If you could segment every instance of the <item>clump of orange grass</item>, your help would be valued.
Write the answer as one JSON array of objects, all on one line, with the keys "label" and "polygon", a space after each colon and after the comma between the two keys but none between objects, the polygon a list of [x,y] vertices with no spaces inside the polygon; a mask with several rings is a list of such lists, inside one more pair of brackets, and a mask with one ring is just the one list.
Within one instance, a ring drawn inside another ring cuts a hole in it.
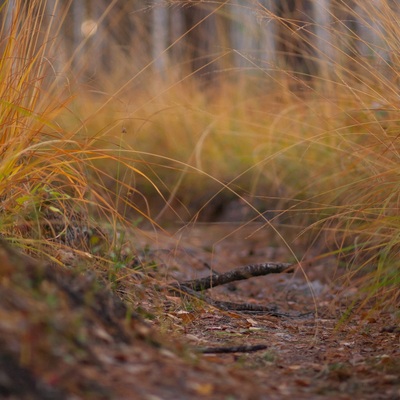
[{"label": "clump of orange grass", "polygon": [[[400,178],[400,101],[398,85],[399,79],[400,30],[398,22],[399,7],[389,1],[383,0],[375,3],[353,2],[352,7],[343,2],[338,2],[334,8],[325,10],[330,23],[321,27],[310,24],[297,31],[295,24],[287,26],[293,36],[301,36],[303,28],[308,34],[308,45],[314,52],[305,56],[308,62],[318,63],[319,74],[304,83],[306,92],[299,104],[288,107],[289,119],[284,109],[274,125],[278,129],[289,122],[293,132],[297,120],[299,129],[296,142],[282,148],[280,154],[286,155],[286,162],[304,186],[292,194],[299,201],[290,211],[296,213],[308,213],[314,217],[305,231],[319,227],[333,253],[340,255],[346,272],[342,278],[347,285],[358,285],[359,289],[355,304],[363,306],[368,305],[373,310],[393,309],[400,302]],[[323,46],[317,47],[317,35],[322,33]],[[349,20],[358,20],[360,30],[349,24]],[[282,71],[285,76],[290,76],[291,71]],[[280,169],[285,172],[283,163]]]},{"label": "clump of orange grass", "polygon": [[[114,227],[118,221],[123,221],[123,216],[116,211],[115,205],[107,195],[108,188],[103,183],[108,179],[115,180],[119,177],[111,176],[95,166],[100,161],[123,164],[133,172],[141,172],[125,160],[123,155],[119,158],[108,149],[93,146],[95,139],[80,136],[75,132],[68,132],[55,122],[59,114],[68,112],[68,105],[72,98],[70,93],[71,87],[60,85],[49,60],[55,49],[58,23],[53,16],[58,3],[51,4],[44,1],[35,0],[28,2],[18,0],[11,2],[4,2],[0,10],[1,14],[0,101],[1,130],[0,141],[0,192],[1,200],[0,225],[1,234],[11,238],[22,245],[36,251],[48,253],[48,248],[58,243],[67,246],[66,235],[75,229],[74,225],[89,226],[89,214],[100,215]],[[121,198],[127,207],[136,207],[127,199]],[[122,180],[119,185],[129,187]],[[137,210],[144,215],[145,211]]]}]

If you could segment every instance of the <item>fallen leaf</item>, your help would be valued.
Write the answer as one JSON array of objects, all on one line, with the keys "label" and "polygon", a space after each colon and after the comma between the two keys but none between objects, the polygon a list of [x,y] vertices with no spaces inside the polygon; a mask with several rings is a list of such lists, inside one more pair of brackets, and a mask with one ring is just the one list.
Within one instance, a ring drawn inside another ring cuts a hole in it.
[{"label": "fallen leaf", "polygon": [[192,383],[190,386],[196,393],[202,396],[209,396],[213,394],[214,390],[214,385],[210,383]]},{"label": "fallen leaf", "polygon": [[295,381],[296,384],[300,386],[306,387],[310,385],[310,380],[306,379],[296,378]]},{"label": "fallen leaf", "polygon": [[258,324],[258,322],[251,318],[247,318],[246,321],[252,326],[257,326]]}]

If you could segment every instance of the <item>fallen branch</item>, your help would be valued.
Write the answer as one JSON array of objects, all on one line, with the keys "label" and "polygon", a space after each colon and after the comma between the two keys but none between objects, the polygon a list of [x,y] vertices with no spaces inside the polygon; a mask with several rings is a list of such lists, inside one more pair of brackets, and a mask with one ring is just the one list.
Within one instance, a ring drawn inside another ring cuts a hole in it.
[{"label": "fallen branch", "polygon": [[285,263],[280,263],[266,262],[268,263],[254,264],[247,265],[225,273],[219,274],[214,273],[209,276],[202,278],[170,285],[177,288],[184,286],[195,291],[202,291],[221,285],[236,281],[248,279],[252,277],[261,276],[276,273],[293,272],[293,264]]},{"label": "fallen branch", "polygon": [[270,274],[274,273],[293,272],[294,265],[287,263],[278,263],[269,262],[258,264],[250,264],[222,274],[214,273],[207,277],[188,281],[173,283],[168,286],[168,291],[180,294],[185,293],[206,302],[212,306],[222,310],[227,311],[254,313],[261,313],[279,317],[298,317],[303,315],[292,315],[278,312],[275,307],[246,303],[235,303],[223,301],[218,301],[211,298],[203,293],[197,293],[214,287],[232,282]]},{"label": "fallen branch", "polygon": [[267,349],[267,345],[258,344],[260,345],[250,345],[234,346],[214,347],[198,348],[197,351],[204,354],[230,353],[245,353],[258,351],[262,350]]}]

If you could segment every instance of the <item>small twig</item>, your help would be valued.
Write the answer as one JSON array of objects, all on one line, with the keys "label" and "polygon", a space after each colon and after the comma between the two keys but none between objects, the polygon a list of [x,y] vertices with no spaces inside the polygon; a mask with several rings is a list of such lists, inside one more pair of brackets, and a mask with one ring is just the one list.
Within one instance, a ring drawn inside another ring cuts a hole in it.
[{"label": "small twig", "polygon": [[267,349],[267,345],[258,344],[260,345],[252,345],[234,346],[214,347],[198,348],[197,351],[204,354],[231,353],[245,353],[258,351],[262,350]]},{"label": "small twig", "polygon": [[208,263],[209,262],[203,261],[203,266],[209,270],[210,270],[212,274],[219,276],[221,274],[219,273],[212,268]]},{"label": "small twig", "polygon": [[266,314],[277,317],[294,317],[291,315],[286,313],[282,313],[277,311],[276,307],[264,306],[259,304],[247,303],[236,303],[223,301],[219,301],[213,300],[213,306],[225,311],[241,312],[248,313],[253,313]]}]

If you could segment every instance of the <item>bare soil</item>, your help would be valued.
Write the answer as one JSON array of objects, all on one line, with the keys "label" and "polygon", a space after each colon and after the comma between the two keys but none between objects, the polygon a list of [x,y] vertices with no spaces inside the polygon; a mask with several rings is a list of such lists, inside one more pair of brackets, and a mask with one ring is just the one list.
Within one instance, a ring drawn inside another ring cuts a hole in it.
[{"label": "bare soil", "polygon": [[[154,233],[139,237],[134,233],[130,245],[145,250],[112,272],[100,265],[89,270],[82,268],[68,269],[47,265],[25,257],[2,242],[0,248],[0,398],[13,399],[260,399],[400,399],[400,334],[398,310],[383,311],[359,310],[348,319],[343,318],[357,289],[352,287],[343,292],[334,279],[334,260],[312,261],[293,274],[279,274],[253,278],[208,290],[213,299],[244,303],[270,305],[288,316],[279,318],[268,314],[222,311],[194,298],[172,294],[166,288],[167,283],[206,276],[212,268],[221,273],[245,264],[269,261],[289,261],[292,255],[277,243],[265,243],[265,238],[252,228],[230,235],[232,228],[200,226],[170,237]],[[203,353],[204,348],[226,348],[246,345],[264,345],[263,349],[255,352]]]}]

